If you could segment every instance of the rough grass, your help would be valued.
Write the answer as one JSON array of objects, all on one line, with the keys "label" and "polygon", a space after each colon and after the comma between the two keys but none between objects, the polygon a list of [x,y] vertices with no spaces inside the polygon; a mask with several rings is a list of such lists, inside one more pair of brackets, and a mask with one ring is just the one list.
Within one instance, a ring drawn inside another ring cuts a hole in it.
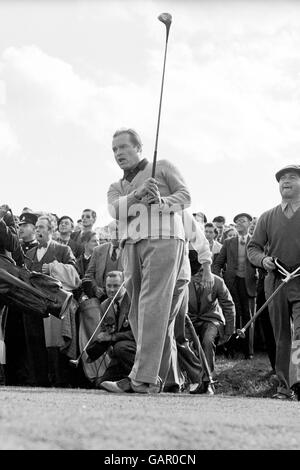
[{"label": "rough grass", "polygon": [[275,377],[272,373],[269,361],[267,355],[262,353],[255,353],[253,360],[246,360],[239,357],[232,359],[228,359],[221,355],[216,358],[216,394],[224,394],[233,396],[264,397],[269,397],[276,393],[276,381]]}]

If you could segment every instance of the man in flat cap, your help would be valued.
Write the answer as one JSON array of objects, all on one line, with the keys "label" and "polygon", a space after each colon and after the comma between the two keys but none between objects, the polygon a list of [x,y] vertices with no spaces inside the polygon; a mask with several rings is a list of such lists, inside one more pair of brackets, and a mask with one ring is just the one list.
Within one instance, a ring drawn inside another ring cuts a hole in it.
[{"label": "man in flat cap", "polygon": [[[265,279],[265,285],[266,299],[271,295],[282,281],[280,274],[276,269],[274,258],[277,258],[290,271],[294,270],[300,263],[300,239],[299,235],[300,221],[300,165],[288,165],[277,172],[275,176],[279,184],[279,189],[282,199],[280,204],[262,214],[258,220],[254,234],[248,246],[248,257],[253,264],[264,268],[268,273]],[[272,324],[276,345],[276,359],[275,368],[278,381],[278,388],[274,398],[281,399],[295,399],[295,394],[300,401],[300,276],[292,280],[281,289],[269,306],[270,319]]]},{"label": "man in flat cap", "polygon": [[[250,240],[249,229],[252,219],[251,215],[247,213],[239,213],[234,218],[234,222],[239,236],[225,239],[222,248],[215,261],[213,270],[215,274],[221,275],[221,270],[226,267],[224,274],[224,280],[232,296],[236,309],[236,324],[237,328],[241,328],[254,315],[256,293],[257,271],[250,263],[247,257],[247,253],[246,248]],[[252,359],[254,354],[253,345],[254,332],[253,326],[247,330],[245,339],[239,339],[238,344],[233,336],[228,345],[228,353],[234,354],[234,349],[240,346],[246,359]]]}]

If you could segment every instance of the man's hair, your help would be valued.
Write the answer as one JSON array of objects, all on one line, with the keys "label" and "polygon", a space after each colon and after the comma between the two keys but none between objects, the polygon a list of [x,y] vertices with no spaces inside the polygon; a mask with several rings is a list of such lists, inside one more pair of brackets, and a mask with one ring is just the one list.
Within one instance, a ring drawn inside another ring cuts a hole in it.
[{"label": "man's hair", "polygon": [[60,223],[64,220],[66,219],[70,220],[70,221],[72,225],[72,227],[74,227],[74,223],[72,218],[69,216],[65,215],[65,216],[60,217],[57,223],[57,224],[59,228]]},{"label": "man's hair", "polygon": [[110,277],[110,278],[114,278],[119,277],[122,283],[123,281],[123,273],[122,271],[114,270],[116,271],[111,271],[107,273],[106,278],[106,279]]},{"label": "man's hair", "polygon": [[82,213],[87,212],[91,212],[92,214],[92,216],[95,220],[97,217],[97,215],[95,211],[91,209],[85,209],[82,211]]},{"label": "man's hair", "polygon": [[217,235],[218,235],[218,231],[217,229],[212,222],[207,222],[209,223],[206,223],[204,227],[205,229],[208,228],[213,228],[214,230],[214,234]]},{"label": "man's hair", "polygon": [[113,138],[123,134],[128,134],[130,138],[131,143],[138,148],[139,151],[142,151],[142,143],[141,139],[139,135],[134,129],[130,128],[121,128],[116,130],[113,136]]},{"label": "man's hair", "polygon": [[225,217],[221,216],[216,216],[213,220],[212,222],[225,223]]},{"label": "man's hair", "polygon": [[55,228],[55,223],[52,216],[50,215],[42,215],[38,217],[37,222],[37,223],[41,220],[42,220],[46,221],[48,226],[48,230],[51,232],[53,232]]},{"label": "man's hair", "polygon": [[94,231],[89,231],[84,233],[83,233],[81,237],[81,242],[84,243],[88,243],[91,239],[94,236],[98,234]]},{"label": "man's hair", "polygon": [[233,231],[237,233],[237,231],[235,227],[231,226],[227,227],[224,231],[224,235],[227,236],[227,234],[231,231]]}]

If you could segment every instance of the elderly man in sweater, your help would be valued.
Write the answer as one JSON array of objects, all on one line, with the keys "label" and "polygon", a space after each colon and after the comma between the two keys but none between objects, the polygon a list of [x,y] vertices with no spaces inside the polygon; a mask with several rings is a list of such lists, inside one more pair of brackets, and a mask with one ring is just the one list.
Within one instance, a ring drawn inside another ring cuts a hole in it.
[{"label": "elderly man in sweater", "polygon": [[[276,173],[276,178],[279,183],[279,188],[282,198],[282,203],[262,214],[258,221],[252,238],[247,247],[250,262],[257,266],[264,268],[268,273],[265,280],[265,287],[266,297],[268,299],[282,281],[274,263],[274,258],[277,258],[291,271],[300,265],[300,239],[299,235],[300,219],[300,165],[288,165]],[[295,399],[295,393],[300,401],[300,276],[292,280],[281,289],[269,306],[269,312],[276,344],[276,359],[275,368],[279,383],[274,399]]]},{"label": "elderly man in sweater", "polygon": [[126,382],[116,383],[115,391],[127,391],[131,389],[138,393],[154,393],[160,390],[159,370],[169,368],[164,363],[169,364],[172,344],[175,340],[169,327],[172,317],[171,309],[173,294],[184,257],[185,235],[182,219],[182,210],[190,205],[190,195],[183,178],[177,168],[167,160],[157,161],[155,179],[151,177],[152,173],[152,164],[142,157],[142,144],[139,136],[133,129],[122,129],[114,133],[112,145],[114,155],[117,163],[124,172],[123,178],[109,187],[108,194],[108,202],[111,215],[119,221],[119,230],[121,235],[123,250],[124,273],[127,284],[127,290],[131,298],[131,305],[129,320],[137,346],[135,362]]}]

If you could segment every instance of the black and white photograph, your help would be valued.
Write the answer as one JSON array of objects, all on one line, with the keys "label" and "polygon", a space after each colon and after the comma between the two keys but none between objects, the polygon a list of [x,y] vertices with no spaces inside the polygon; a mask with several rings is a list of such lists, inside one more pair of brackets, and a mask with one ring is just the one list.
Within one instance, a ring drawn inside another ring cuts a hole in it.
[{"label": "black and white photograph", "polygon": [[98,464],[137,467],[148,465],[201,465],[203,451],[275,451],[300,450],[300,1],[289,0],[0,0],[0,372],[0,450],[99,450]]}]

